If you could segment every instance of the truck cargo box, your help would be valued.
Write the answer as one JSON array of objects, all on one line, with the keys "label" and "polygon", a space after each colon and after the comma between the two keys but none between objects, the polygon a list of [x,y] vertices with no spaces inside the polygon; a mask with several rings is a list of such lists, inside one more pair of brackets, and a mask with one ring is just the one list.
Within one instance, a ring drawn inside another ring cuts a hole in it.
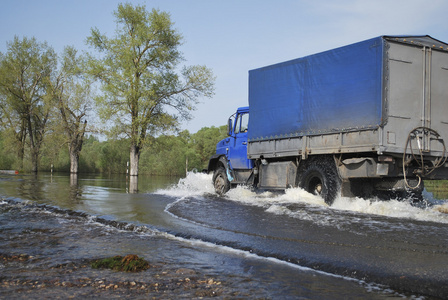
[{"label": "truck cargo box", "polygon": [[[408,134],[416,127],[428,127],[446,135],[448,131],[448,45],[429,36],[381,36],[369,40],[305,57],[249,71],[249,100],[250,114],[248,140],[248,158],[298,155],[298,149],[315,153],[332,153],[352,151],[403,152]],[[429,138],[426,147],[429,154],[439,155],[443,149],[435,142],[432,148]]]}]

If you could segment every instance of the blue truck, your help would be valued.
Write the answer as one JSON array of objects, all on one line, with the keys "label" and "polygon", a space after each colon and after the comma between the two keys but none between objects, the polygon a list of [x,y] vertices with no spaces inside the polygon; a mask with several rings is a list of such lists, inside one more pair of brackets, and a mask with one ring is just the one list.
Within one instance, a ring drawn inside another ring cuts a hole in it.
[{"label": "blue truck", "polygon": [[213,173],[213,183],[217,194],[224,194],[233,186],[244,185],[263,190],[282,190],[293,187],[300,187],[311,193],[320,195],[330,206],[338,194],[349,197],[406,197],[411,196],[420,200],[424,180],[439,179],[448,179],[448,168],[446,148],[444,139],[448,133],[448,44],[426,35],[422,36],[382,36],[320,53],[249,71],[249,106],[239,108],[228,120],[228,137],[217,143],[216,152],[210,159],[207,172]]}]

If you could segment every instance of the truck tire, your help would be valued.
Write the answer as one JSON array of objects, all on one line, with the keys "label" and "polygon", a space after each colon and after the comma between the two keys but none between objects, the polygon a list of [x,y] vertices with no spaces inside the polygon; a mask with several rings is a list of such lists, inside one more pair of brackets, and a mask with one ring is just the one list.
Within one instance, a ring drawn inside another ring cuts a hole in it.
[{"label": "truck tire", "polygon": [[318,157],[314,158],[311,158],[307,161],[302,162],[302,165],[298,167],[297,178],[297,185],[312,194],[321,196],[328,205],[332,204],[336,198],[341,186],[341,180],[337,171],[335,163],[332,157]]},{"label": "truck tire", "polygon": [[230,190],[230,183],[227,177],[226,171],[224,167],[219,167],[214,171],[213,178],[213,183],[215,191],[217,194],[222,195],[226,193],[226,192]]}]

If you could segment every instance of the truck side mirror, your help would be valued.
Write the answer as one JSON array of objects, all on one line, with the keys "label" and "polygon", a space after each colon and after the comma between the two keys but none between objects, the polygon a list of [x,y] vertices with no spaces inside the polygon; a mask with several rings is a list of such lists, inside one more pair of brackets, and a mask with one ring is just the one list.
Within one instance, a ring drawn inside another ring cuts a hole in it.
[{"label": "truck side mirror", "polygon": [[233,119],[231,118],[228,119],[227,130],[227,135],[230,136],[232,135],[233,123]]}]

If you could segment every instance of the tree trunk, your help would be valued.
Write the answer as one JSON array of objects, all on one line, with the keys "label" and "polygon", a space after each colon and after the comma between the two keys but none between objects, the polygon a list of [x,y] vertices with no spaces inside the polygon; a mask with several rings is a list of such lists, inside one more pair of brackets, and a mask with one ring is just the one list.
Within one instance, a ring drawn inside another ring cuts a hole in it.
[{"label": "tree trunk", "polygon": [[31,164],[32,164],[31,168],[31,172],[33,173],[37,173],[38,171],[38,161],[39,151],[34,147],[32,147],[30,152],[31,158]]},{"label": "tree trunk", "polygon": [[24,165],[24,155],[26,140],[26,125],[24,120],[22,120],[20,131],[20,132],[16,134],[16,138],[18,142],[19,146],[18,154],[19,164],[19,169],[22,170]]},{"label": "tree trunk", "polygon": [[140,149],[139,147],[135,145],[131,145],[130,150],[130,171],[129,175],[132,176],[138,176],[138,169],[139,161]]},{"label": "tree trunk", "polygon": [[76,174],[78,173],[79,165],[79,152],[71,147],[69,150],[70,160],[70,173],[72,174]]},{"label": "tree trunk", "polygon": [[20,147],[20,148],[18,152],[19,168],[19,170],[23,170],[24,162],[23,163],[24,159],[24,148],[21,144]]},{"label": "tree trunk", "polygon": [[[67,133],[70,139],[69,149],[70,161],[70,174],[77,174],[79,171],[79,160],[80,154],[82,150],[84,135],[86,130],[87,120],[85,120],[83,124],[79,126],[79,122],[77,122],[73,125],[76,125],[75,132],[73,135],[69,129],[66,129],[66,133]],[[63,113],[64,121],[66,125],[66,128],[69,128],[70,126],[65,118],[65,113]]]},{"label": "tree trunk", "polygon": [[38,169],[38,150],[34,137],[34,133],[33,129],[35,130],[32,125],[31,119],[31,115],[30,113],[27,117],[26,122],[29,134],[30,144],[31,167],[31,172],[33,173],[37,173]]}]

